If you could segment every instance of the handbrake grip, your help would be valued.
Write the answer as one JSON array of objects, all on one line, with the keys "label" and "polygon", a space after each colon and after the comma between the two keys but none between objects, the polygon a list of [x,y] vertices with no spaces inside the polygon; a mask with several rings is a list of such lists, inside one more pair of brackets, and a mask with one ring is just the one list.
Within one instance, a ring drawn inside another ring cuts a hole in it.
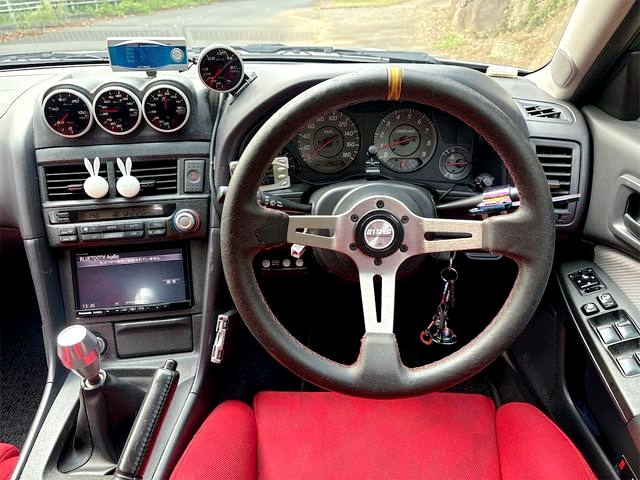
[{"label": "handbrake grip", "polygon": [[144,472],[158,433],[167,410],[176,389],[179,374],[176,370],[177,364],[176,360],[166,360],[164,367],[156,370],[149,389],[142,403],[119,460],[114,478],[116,480],[138,480],[143,478]]}]

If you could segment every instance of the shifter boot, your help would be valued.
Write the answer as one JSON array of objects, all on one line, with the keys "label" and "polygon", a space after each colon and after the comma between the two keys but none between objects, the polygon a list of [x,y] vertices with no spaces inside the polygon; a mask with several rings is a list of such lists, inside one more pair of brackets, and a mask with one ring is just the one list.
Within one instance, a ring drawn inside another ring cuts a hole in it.
[{"label": "shifter boot", "polygon": [[112,472],[118,460],[145,393],[141,388],[129,382],[120,379],[112,374],[107,374],[104,384],[94,389],[80,388],[80,404],[76,422],[72,429],[59,458],[58,469],[63,473],[78,471],[103,475]]}]

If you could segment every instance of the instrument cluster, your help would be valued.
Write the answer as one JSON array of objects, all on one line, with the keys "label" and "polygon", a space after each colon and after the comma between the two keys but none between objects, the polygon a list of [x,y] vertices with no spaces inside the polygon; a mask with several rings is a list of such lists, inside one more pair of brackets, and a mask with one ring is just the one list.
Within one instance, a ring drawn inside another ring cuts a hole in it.
[{"label": "instrument cluster", "polygon": [[286,146],[285,154],[292,158],[291,175],[295,181],[314,184],[330,183],[363,175],[368,164],[377,163],[383,177],[410,180],[449,183],[471,183],[478,170],[495,169],[478,160],[480,153],[484,157],[484,148],[478,149],[479,138],[476,133],[466,125],[447,113],[419,105],[403,102],[371,102],[339,110],[332,110],[317,116],[301,128]]},{"label": "instrument cluster", "polygon": [[150,84],[143,92],[134,92],[133,87],[127,87],[117,84],[109,84],[99,87],[93,94],[76,87],[56,87],[45,96],[42,102],[42,115],[47,126],[56,134],[66,138],[77,138],[90,131],[94,123],[109,134],[120,136],[132,133],[139,127],[143,120],[153,129],[162,133],[170,133],[180,130],[188,122],[191,111],[189,96],[183,88],[167,82],[161,81]]}]

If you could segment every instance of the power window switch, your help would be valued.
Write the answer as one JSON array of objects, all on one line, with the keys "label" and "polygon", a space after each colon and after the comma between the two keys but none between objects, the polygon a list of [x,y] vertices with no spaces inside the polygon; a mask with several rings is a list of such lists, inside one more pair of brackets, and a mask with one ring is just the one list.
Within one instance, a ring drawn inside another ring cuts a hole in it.
[{"label": "power window switch", "polygon": [[627,376],[631,376],[640,374],[640,364],[637,359],[634,355],[627,355],[629,356],[618,357],[617,360],[623,372]]},{"label": "power window switch", "polygon": [[623,339],[628,339],[633,338],[638,336],[638,332],[634,324],[630,320],[626,320],[621,322],[616,323],[616,328],[620,334]]},{"label": "power window switch", "polygon": [[588,316],[593,315],[599,312],[599,310],[598,306],[594,303],[588,303],[581,306],[581,309],[584,314]]},{"label": "power window switch", "polygon": [[621,338],[615,328],[611,324],[603,327],[598,328],[598,331],[603,342],[608,345],[609,344],[614,343],[622,339]]},{"label": "power window switch", "polygon": [[603,308],[603,309],[608,310],[615,308],[618,306],[617,302],[613,299],[612,295],[608,293],[605,293],[598,296],[597,299],[600,304]]}]

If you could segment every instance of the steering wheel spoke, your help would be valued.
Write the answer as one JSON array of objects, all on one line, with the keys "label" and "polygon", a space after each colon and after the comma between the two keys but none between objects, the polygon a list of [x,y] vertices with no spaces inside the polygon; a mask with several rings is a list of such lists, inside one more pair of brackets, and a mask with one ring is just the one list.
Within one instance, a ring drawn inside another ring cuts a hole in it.
[{"label": "steering wheel spoke", "polygon": [[413,230],[412,241],[413,245],[408,245],[409,249],[412,254],[420,254],[472,250],[479,250],[483,248],[483,222],[474,220],[456,220],[432,218],[419,218],[420,228]]},{"label": "steering wheel spoke", "polygon": [[287,235],[287,242],[313,247],[341,252],[348,252],[349,240],[344,232],[345,215],[300,215],[298,216],[290,216],[289,221]]},{"label": "steering wheel spoke", "polygon": [[[371,267],[359,266],[359,276],[362,302],[365,325],[365,332],[370,333],[393,333],[394,323],[395,296],[396,276],[398,266],[386,260],[378,268],[372,263]],[[380,291],[379,300],[376,294],[376,283],[380,283]]]}]

